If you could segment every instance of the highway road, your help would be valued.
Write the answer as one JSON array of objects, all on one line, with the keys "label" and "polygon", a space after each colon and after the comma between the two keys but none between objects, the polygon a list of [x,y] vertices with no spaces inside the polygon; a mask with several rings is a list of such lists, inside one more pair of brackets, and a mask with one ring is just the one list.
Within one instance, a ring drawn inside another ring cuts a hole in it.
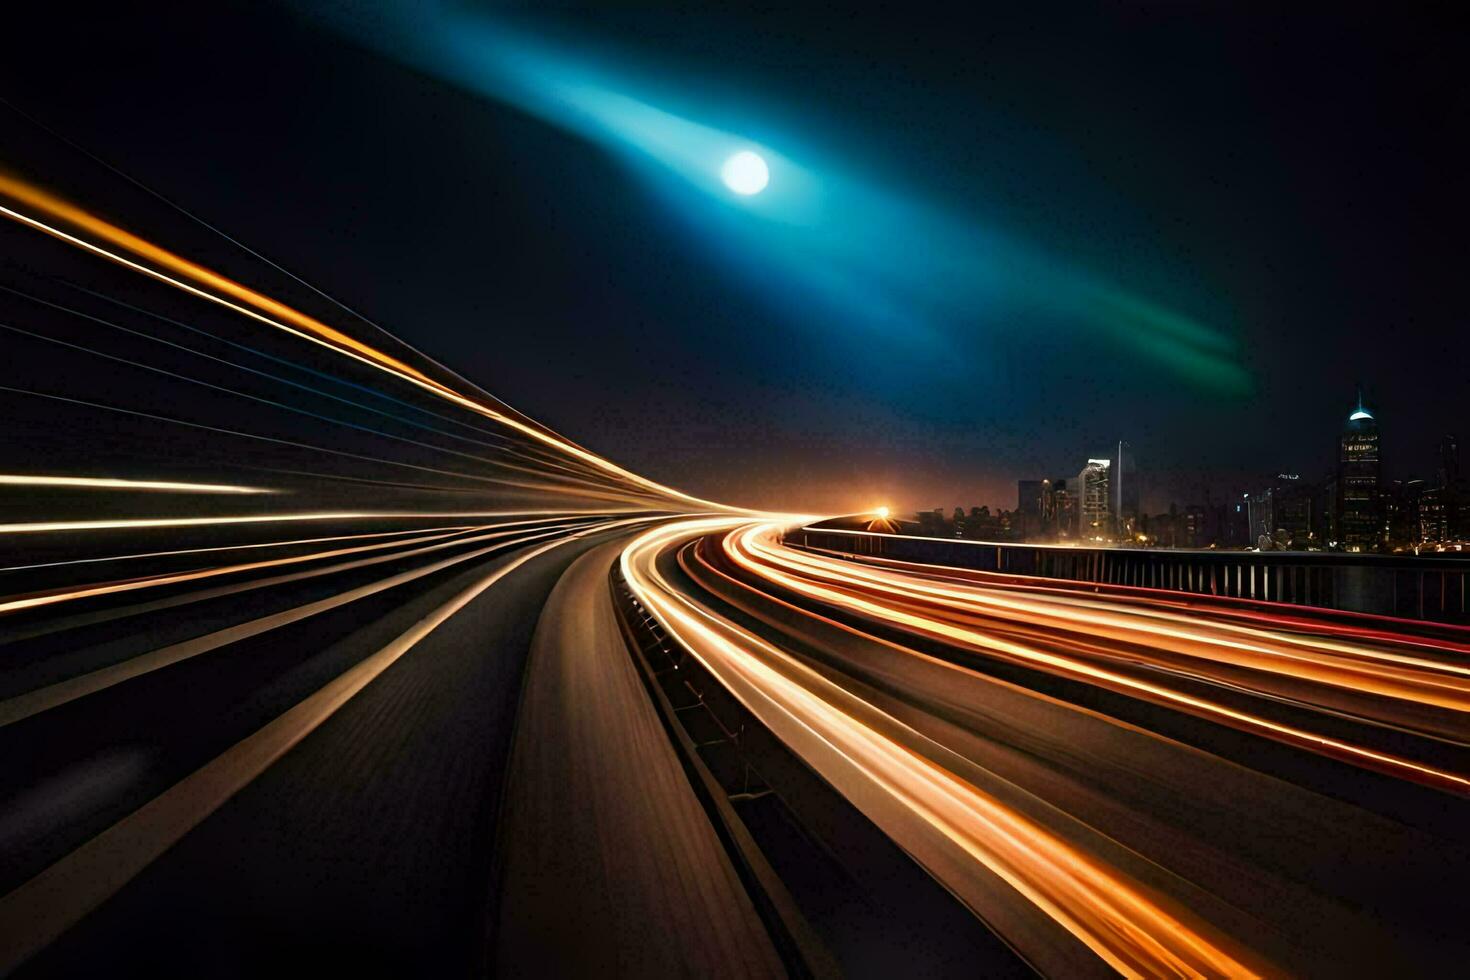
[{"label": "highway road", "polygon": [[[1455,699],[1463,688],[1461,650],[1443,633],[1291,609],[1288,614],[1167,594],[1098,596],[1079,586],[804,551],[784,544],[779,524],[725,516],[517,514],[447,526],[417,518],[390,532],[330,523],[311,536],[112,562],[60,558],[50,568],[80,580],[9,599],[0,678],[0,744],[11,764],[0,776],[0,960],[23,976],[70,976],[93,968],[102,949],[116,975],[254,976],[292,966],[370,974],[778,975],[803,965],[781,950],[643,683],[620,626],[610,571],[617,565],[648,609],[843,804],[812,804],[802,777],[760,760],[771,787],[814,839],[844,819],[896,843],[895,859],[941,887],[925,897],[870,844],[836,860],[863,909],[829,905],[753,808],[741,811],[790,886],[827,965],[852,976],[891,973],[876,938],[855,942],[853,922],[877,913],[895,947],[914,941],[938,974],[983,962],[988,973],[1371,975],[1444,972],[1467,952],[1453,893],[1470,865]],[[1080,657],[1162,690],[1233,696],[1231,709],[1314,732],[1313,707],[1329,724],[1333,747],[1279,738],[1067,669],[1019,662],[1023,651]],[[1217,657],[1285,642],[1323,672],[1288,700],[1274,662],[1222,680]],[[1343,699],[1367,657],[1374,684],[1429,685],[1440,695],[1377,690],[1356,714]],[[112,546],[145,556],[176,528],[127,528]],[[942,941],[905,917],[915,906],[945,928]],[[1389,750],[1438,777],[1383,765]],[[1160,626],[1189,635],[1135,642]],[[1165,662],[1171,643],[1199,662]],[[1359,760],[1336,743],[1376,754]]]},{"label": "highway road", "polygon": [[615,972],[769,977],[784,966],[643,690],[613,617],[607,573],[624,538],[672,514],[728,509],[635,474],[528,417],[324,294],[201,223],[148,202],[136,212],[212,260],[204,264],[15,174],[0,172],[0,239],[26,262],[6,262],[0,288],[0,399],[7,417],[0,480],[0,777],[0,975],[253,976],[317,969],[380,976],[530,974],[612,960]]},{"label": "highway road", "polygon": [[496,965],[504,975],[751,976],[780,974],[783,966],[747,893],[695,795],[636,672],[616,622],[608,574],[624,543],[613,541],[578,558],[551,593],[535,635],[516,722],[515,743],[500,834],[502,870]]},{"label": "highway road", "polygon": [[760,720],[1042,973],[1059,976],[1129,974],[1446,975],[1470,952],[1456,900],[1470,872],[1465,706],[1467,631],[1269,607],[1144,590],[1097,595],[1078,585],[813,552],[784,544],[780,526],[713,519],[649,530],[624,556],[624,568],[639,597]]},{"label": "highway road", "polygon": [[[109,968],[127,975],[258,975],[294,962],[391,976],[419,971],[469,973],[484,959],[493,895],[490,873],[501,788],[525,658],[543,600],[576,556],[620,533],[616,523],[551,517],[462,531],[423,554],[422,535],[400,538],[369,567],[319,557],[293,566],[305,578],[247,573],[231,576],[228,595],[215,586],[157,598],[141,589],[60,617],[51,606],[31,630],[7,631],[3,741],[5,758],[1,853],[0,958],[8,967],[43,949],[26,967],[34,975],[75,975],[106,949]],[[97,677],[84,693],[38,684],[64,670],[69,679]],[[34,693],[58,692],[41,704]]]}]

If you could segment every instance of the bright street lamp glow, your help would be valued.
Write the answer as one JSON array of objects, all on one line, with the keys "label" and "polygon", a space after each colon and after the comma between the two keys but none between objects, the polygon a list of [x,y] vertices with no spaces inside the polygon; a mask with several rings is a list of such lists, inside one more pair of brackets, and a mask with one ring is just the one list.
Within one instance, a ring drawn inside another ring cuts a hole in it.
[{"label": "bright street lamp glow", "polygon": [[769,172],[766,162],[757,154],[746,149],[733,155],[725,162],[721,171],[722,180],[728,188],[738,194],[749,196],[761,192],[769,183]]},{"label": "bright street lamp glow", "polygon": [[881,506],[876,509],[876,514],[880,519],[885,519],[889,516],[890,512],[889,508],[885,506]]}]

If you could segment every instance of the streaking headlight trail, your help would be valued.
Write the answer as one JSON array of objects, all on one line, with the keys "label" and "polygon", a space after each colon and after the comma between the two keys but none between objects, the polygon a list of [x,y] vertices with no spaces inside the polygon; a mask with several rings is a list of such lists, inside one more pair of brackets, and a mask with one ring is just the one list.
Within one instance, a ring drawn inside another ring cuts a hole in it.
[{"label": "streaking headlight trail", "polygon": [[[622,570],[638,596],[680,642],[727,684],[758,717],[928,868],[955,868],[954,876],[941,872],[945,885],[979,910],[989,907],[987,880],[966,874],[963,861],[941,855],[947,850],[992,872],[1040,908],[1116,970],[1126,975],[1246,975],[1258,972],[1243,950],[1231,950],[1223,939],[1126,878],[1087,857],[1020,814],[924,758],[907,743],[916,739],[902,724],[837,688],[755,635],[701,609],[669,585],[656,568],[660,553],[697,535],[731,529],[732,521],[689,521],[645,533],[623,552]],[[1061,968],[1068,960],[1061,950],[1025,949],[1045,969]]]}]

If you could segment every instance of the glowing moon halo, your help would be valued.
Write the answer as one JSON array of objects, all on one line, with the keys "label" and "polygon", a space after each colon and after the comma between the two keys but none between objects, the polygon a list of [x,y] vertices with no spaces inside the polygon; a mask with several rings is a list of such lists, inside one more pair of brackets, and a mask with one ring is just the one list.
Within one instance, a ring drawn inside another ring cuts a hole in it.
[{"label": "glowing moon halo", "polygon": [[744,150],[734,154],[727,159],[721,170],[721,177],[726,186],[732,191],[740,195],[749,196],[760,193],[769,184],[769,169],[762,157],[753,151]]}]

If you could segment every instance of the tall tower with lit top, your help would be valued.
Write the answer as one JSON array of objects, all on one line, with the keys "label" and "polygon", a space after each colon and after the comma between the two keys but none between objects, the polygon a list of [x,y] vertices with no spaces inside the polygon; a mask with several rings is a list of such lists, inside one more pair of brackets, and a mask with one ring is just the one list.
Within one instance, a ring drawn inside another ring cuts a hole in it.
[{"label": "tall tower with lit top", "polygon": [[1342,431],[1337,474],[1337,524],[1341,547],[1346,551],[1363,552],[1377,550],[1382,537],[1381,495],[1382,473],[1378,422],[1373,414],[1365,408],[1360,387],[1356,409],[1350,413]]}]

